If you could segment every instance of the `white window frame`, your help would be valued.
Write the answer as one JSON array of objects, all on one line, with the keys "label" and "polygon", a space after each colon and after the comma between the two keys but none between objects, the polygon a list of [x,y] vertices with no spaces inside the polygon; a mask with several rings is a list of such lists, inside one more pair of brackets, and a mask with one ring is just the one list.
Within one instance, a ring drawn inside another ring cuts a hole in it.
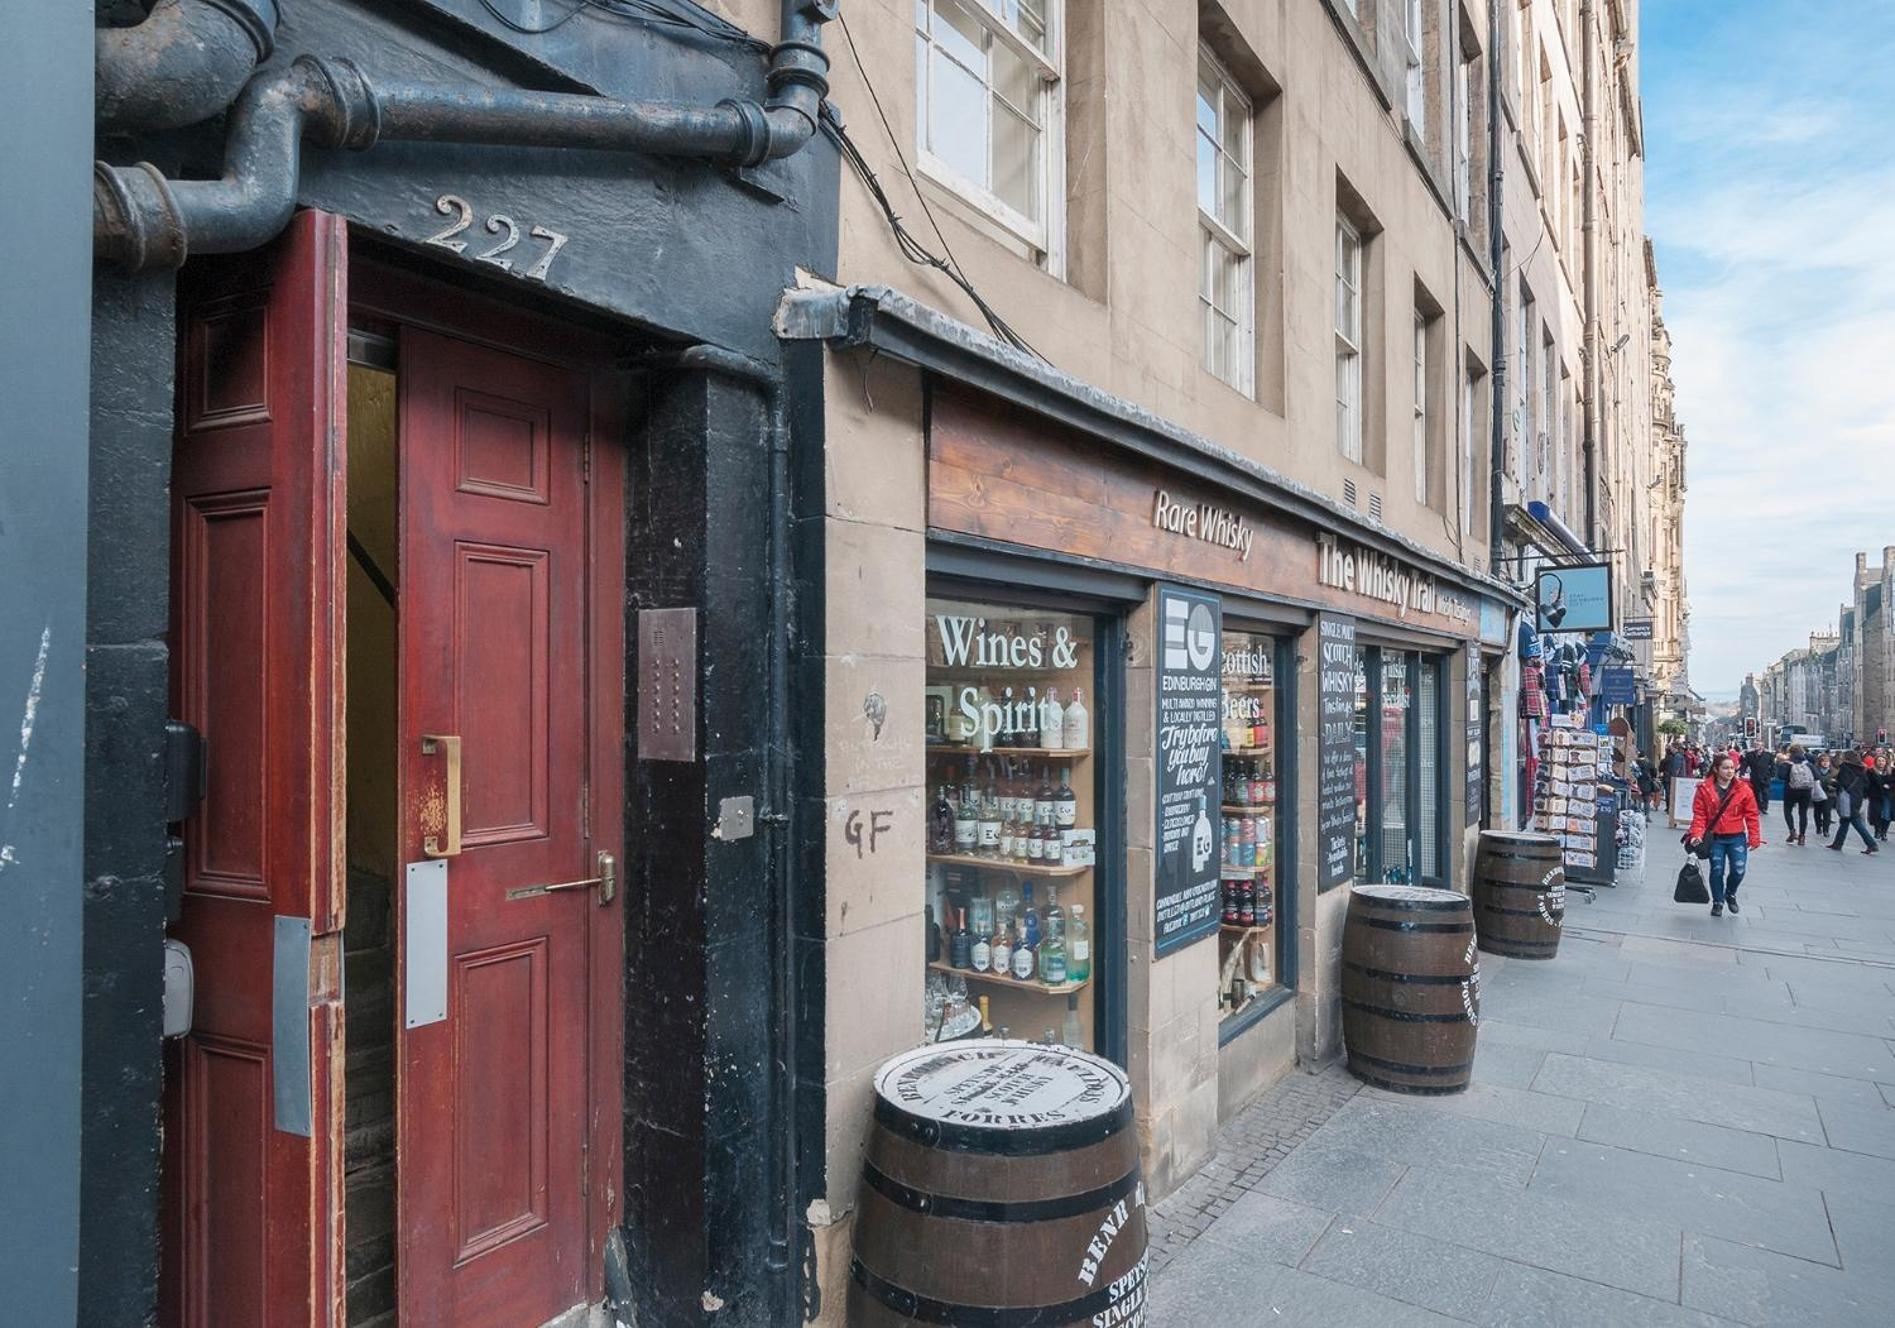
[{"label": "white window frame", "polygon": [[1334,315],[1337,368],[1337,444],[1343,455],[1358,464],[1364,463],[1363,412],[1363,239],[1359,230],[1340,215],[1336,220],[1334,266]]},{"label": "white window frame", "polygon": [[1414,383],[1412,409],[1412,420],[1415,478],[1415,496],[1418,504],[1425,507],[1429,504],[1428,427],[1428,354],[1427,350],[1428,320],[1418,308],[1413,319],[1413,353]]},{"label": "white window frame", "polygon": [[1553,484],[1560,430],[1558,393],[1559,387],[1559,373],[1554,342],[1550,330],[1542,324],[1540,335],[1541,375],[1541,442],[1540,472],[1543,484],[1550,490]]},{"label": "white window frame", "polygon": [[[1236,229],[1197,206],[1201,234],[1230,257],[1238,274],[1235,284],[1237,353],[1236,378],[1228,378],[1212,363],[1209,336],[1204,331],[1200,362],[1205,369],[1243,395],[1254,396],[1255,330],[1255,267],[1253,247],[1253,110],[1251,102],[1207,46],[1200,46],[1200,79],[1217,86],[1219,139],[1213,146],[1220,175],[1215,184],[1215,197],[1222,201],[1225,170],[1236,170],[1243,180]],[[1211,275],[1200,252],[1200,313],[1205,320],[1215,316],[1211,295]],[[1226,116],[1240,116],[1239,159],[1233,159],[1223,144]],[[1204,132],[1196,125],[1194,84],[1194,147]]]},{"label": "white window frame", "polygon": [[1405,56],[1406,64],[1407,114],[1418,135],[1426,138],[1425,63],[1423,56],[1425,25],[1423,21],[1423,0],[1403,0],[1403,30],[1406,47]]},{"label": "white window frame", "polygon": [[[1043,216],[1037,219],[1019,211],[986,186],[959,171],[928,148],[928,60],[917,58],[916,135],[917,164],[924,175],[980,211],[1029,249],[1056,275],[1063,275],[1065,192],[1063,0],[1045,0],[1046,51],[1042,51],[1014,28],[1000,12],[1009,0],[962,0],[962,7],[1009,50],[1039,70],[1040,184]],[[932,32],[914,27],[922,57],[954,58],[939,49]],[[931,29],[938,0],[916,0],[916,8],[926,13]],[[971,70],[992,97],[998,95],[985,74]]]},{"label": "white window frame", "polygon": [[1533,384],[1534,357],[1536,349],[1533,335],[1535,320],[1535,301],[1523,283],[1520,289],[1517,310],[1516,372],[1515,376],[1518,443],[1515,472],[1521,493],[1527,493],[1532,477],[1532,455],[1535,445],[1535,415],[1537,404]]}]

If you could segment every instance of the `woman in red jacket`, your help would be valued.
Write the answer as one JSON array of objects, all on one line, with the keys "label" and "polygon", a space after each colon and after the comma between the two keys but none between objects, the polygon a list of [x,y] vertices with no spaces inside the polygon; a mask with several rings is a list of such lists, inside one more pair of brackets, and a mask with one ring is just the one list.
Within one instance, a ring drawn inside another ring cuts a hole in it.
[{"label": "woman in red jacket", "polygon": [[1747,783],[1736,778],[1737,763],[1728,752],[1716,757],[1712,779],[1699,785],[1694,799],[1692,821],[1686,839],[1694,849],[1708,842],[1711,867],[1709,884],[1712,896],[1711,915],[1721,916],[1727,902],[1732,914],[1740,913],[1736,895],[1747,868],[1747,850],[1758,848],[1761,842],[1760,814],[1755,795]]}]

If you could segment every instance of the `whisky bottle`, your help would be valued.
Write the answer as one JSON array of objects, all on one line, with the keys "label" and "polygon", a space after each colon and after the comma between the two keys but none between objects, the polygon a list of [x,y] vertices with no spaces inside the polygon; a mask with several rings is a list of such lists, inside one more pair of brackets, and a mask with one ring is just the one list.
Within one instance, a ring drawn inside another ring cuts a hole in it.
[{"label": "whisky bottle", "polygon": [[999,799],[990,770],[980,796],[977,824],[979,856],[998,857],[1001,831],[1000,808]]},{"label": "whisky bottle", "polygon": [[1025,843],[1026,857],[1029,862],[1041,862],[1044,854],[1045,842],[1040,830],[1040,825],[1036,822],[1028,827],[1025,834]]},{"label": "whisky bottle", "polygon": [[1089,746],[1090,715],[1083,703],[1083,690],[1075,687],[1073,701],[1065,708],[1063,740],[1066,749],[1084,752]]},{"label": "whisky bottle", "polygon": [[948,854],[954,852],[955,809],[947,794],[948,784],[944,781],[937,786],[936,797],[930,809],[928,852],[936,854]]},{"label": "whisky bottle", "polygon": [[1040,723],[1039,746],[1045,750],[1060,750],[1066,745],[1064,741],[1064,710],[1058,701],[1056,688],[1049,687],[1040,708]]},{"label": "whisky bottle", "polygon": [[1044,922],[1044,932],[1049,941],[1057,939],[1064,943],[1066,932],[1066,917],[1059,904],[1056,885],[1048,885],[1048,901],[1045,909]]},{"label": "whisky bottle", "polygon": [[1089,980],[1091,971],[1090,940],[1090,929],[1084,918],[1085,905],[1075,903],[1071,909],[1071,916],[1066,925],[1066,937],[1068,980],[1076,983]]},{"label": "whisky bottle", "polygon": [[1009,919],[1005,921],[997,921],[995,931],[990,943],[990,968],[993,973],[1002,976],[1010,976],[1012,971],[1013,951],[1012,921]]},{"label": "whisky bottle", "polygon": [[1060,935],[1049,934],[1043,939],[1038,952],[1038,963],[1040,980],[1049,985],[1060,986],[1068,981],[1068,966],[1064,941]]},{"label": "whisky bottle", "polygon": [[1083,1030],[1078,1007],[1079,993],[1070,993],[1067,997],[1067,1007],[1063,1023],[1063,1039],[1065,1045],[1076,1050],[1083,1050]]},{"label": "whisky bottle", "polygon": [[1032,882],[1023,883],[1023,899],[1021,909],[1021,919],[1027,949],[1035,950],[1039,947],[1043,933],[1040,914],[1034,904]]},{"label": "whisky bottle", "polygon": [[971,756],[967,760],[966,772],[955,811],[954,850],[958,855],[973,855],[977,852],[979,835],[976,799],[974,762]]},{"label": "whisky bottle", "polygon": [[1017,980],[1026,981],[1033,979],[1035,969],[1035,955],[1033,949],[1026,943],[1024,918],[1016,921],[1016,928],[1012,953],[1012,974]]},{"label": "whisky bottle", "polygon": [[1018,891],[1010,880],[1003,883],[996,893],[995,900],[996,927],[1011,933],[1019,910],[1020,898]]},{"label": "whisky bottle", "polygon": [[1040,827],[1040,836],[1042,844],[1042,864],[1048,866],[1063,866],[1064,856],[1064,845],[1061,831],[1053,824],[1049,822]]},{"label": "whisky bottle", "polygon": [[1035,797],[1035,821],[1041,824],[1055,823],[1057,814],[1055,786],[1052,781],[1051,766],[1045,766],[1042,771],[1040,782]]},{"label": "whisky bottle", "polygon": [[991,962],[991,942],[987,934],[977,930],[971,933],[970,962],[973,971],[984,973],[989,971]]},{"label": "whisky bottle", "polygon": [[1060,785],[1055,794],[1055,825],[1062,830],[1076,827],[1077,803],[1076,795],[1071,786],[1071,769],[1062,769],[1060,777]]},{"label": "whisky bottle", "polygon": [[980,1029],[983,1036],[992,1037],[995,1030],[991,1019],[990,1008],[990,996],[982,994],[978,1002],[981,1016]]},{"label": "whisky bottle", "polygon": [[965,970],[971,968],[971,936],[967,930],[965,909],[960,909],[956,916],[956,929],[951,938],[950,945],[950,963],[953,968]]}]

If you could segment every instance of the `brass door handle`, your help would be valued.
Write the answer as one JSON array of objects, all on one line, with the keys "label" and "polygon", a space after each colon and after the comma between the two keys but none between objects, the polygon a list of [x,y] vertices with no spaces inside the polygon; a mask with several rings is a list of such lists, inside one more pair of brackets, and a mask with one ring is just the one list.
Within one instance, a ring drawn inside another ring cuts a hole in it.
[{"label": "brass door handle", "polygon": [[448,858],[461,854],[462,772],[461,738],[457,735],[424,734],[421,738],[421,751],[425,755],[445,754],[446,782],[445,802],[445,846],[437,835],[427,834],[423,841],[423,853],[430,858]]},{"label": "brass door handle", "polygon": [[566,892],[599,887],[598,901],[601,906],[610,902],[616,895],[616,862],[613,853],[601,851],[596,855],[598,875],[590,878],[509,889],[504,896],[510,901],[536,897],[558,892]]}]

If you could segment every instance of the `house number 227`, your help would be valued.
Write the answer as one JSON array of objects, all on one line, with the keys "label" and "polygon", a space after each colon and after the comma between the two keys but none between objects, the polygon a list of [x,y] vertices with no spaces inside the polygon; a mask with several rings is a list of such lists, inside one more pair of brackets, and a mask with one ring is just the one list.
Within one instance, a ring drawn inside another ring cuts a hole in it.
[{"label": "house number 227", "polygon": [[[426,239],[425,243],[461,254],[467,250],[469,242],[455,238],[472,226],[475,213],[471,205],[459,196],[444,193],[435,200],[436,213],[453,218],[449,225]],[[474,260],[491,264],[505,271],[513,271],[515,259],[504,256],[522,242],[521,226],[512,218],[500,212],[486,216],[482,229],[499,239],[492,246],[471,255]],[[529,239],[544,242],[545,248],[520,274],[524,279],[544,281],[554,260],[568,241],[569,236],[538,225],[532,225],[526,234]]]}]

